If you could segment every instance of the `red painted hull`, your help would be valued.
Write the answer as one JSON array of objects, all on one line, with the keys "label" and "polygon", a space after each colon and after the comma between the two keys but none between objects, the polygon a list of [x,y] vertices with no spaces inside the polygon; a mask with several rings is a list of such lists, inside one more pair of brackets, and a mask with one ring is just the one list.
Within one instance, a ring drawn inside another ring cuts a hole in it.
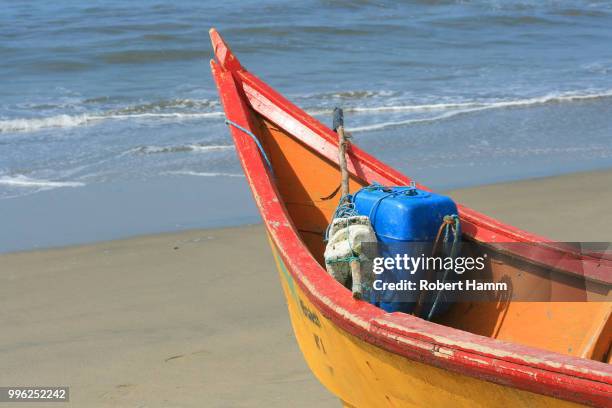
[{"label": "red painted hull", "polygon": [[[229,127],[244,171],[270,236],[285,266],[303,293],[322,315],[351,335],[382,349],[412,360],[506,386],[592,406],[612,406],[612,369],[609,364],[501,341],[440,325],[400,313],[389,314],[367,303],[354,300],[346,289],[335,283],[313,256],[304,242],[289,211],[273,175],[268,168],[256,144],[239,129]],[[211,68],[227,118],[258,135],[261,128],[260,120],[272,123],[331,163],[337,163],[337,143],[335,133],[292,104],[262,81],[244,69],[218,34],[211,29],[211,36],[217,61],[211,61]],[[546,239],[502,223],[461,205],[460,215],[465,236],[477,242],[486,243],[515,242],[548,242]],[[368,183],[374,181],[390,185],[406,185],[412,180],[353,146],[349,155],[349,169],[353,176]],[[563,254],[569,260],[579,260],[584,270],[572,271],[575,262],[567,262],[566,273],[579,273],[589,279],[609,286],[612,274],[612,262],[583,256],[550,242],[547,255]],[[545,263],[545,257],[529,261]],[[530,254],[520,254],[524,258]]]}]

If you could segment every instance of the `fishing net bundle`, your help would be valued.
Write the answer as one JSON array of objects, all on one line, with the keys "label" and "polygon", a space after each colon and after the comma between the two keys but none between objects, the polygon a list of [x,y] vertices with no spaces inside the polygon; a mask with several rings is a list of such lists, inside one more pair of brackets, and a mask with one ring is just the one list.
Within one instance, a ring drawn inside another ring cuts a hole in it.
[{"label": "fishing net bundle", "polygon": [[[367,244],[375,243],[377,239],[369,219],[369,217],[357,214],[353,207],[351,197],[343,198],[326,233],[327,244],[324,254],[327,272],[336,280],[346,287],[351,289],[355,297],[362,297],[371,287],[374,277],[372,265],[373,261],[372,246]],[[355,269],[351,264],[356,262],[359,267]]]}]

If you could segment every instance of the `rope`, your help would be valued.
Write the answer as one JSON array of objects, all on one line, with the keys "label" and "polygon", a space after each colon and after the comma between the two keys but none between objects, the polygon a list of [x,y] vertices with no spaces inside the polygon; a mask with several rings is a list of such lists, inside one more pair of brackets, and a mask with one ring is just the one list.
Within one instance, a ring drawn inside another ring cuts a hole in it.
[{"label": "rope", "polygon": [[[443,231],[444,231],[443,243],[448,243],[451,230],[453,234],[453,240],[449,256],[452,258],[456,257],[459,247],[461,232],[460,220],[458,215],[446,215],[443,219],[443,221],[439,229],[434,245],[432,254],[435,254]],[[427,320],[431,320],[439,301],[442,292],[441,290],[436,293],[435,298],[427,317]],[[441,283],[445,283],[449,272],[449,270],[445,270]]]},{"label": "rope", "polygon": [[334,259],[325,259],[325,263],[329,265],[339,263],[349,263],[356,260],[358,261],[361,259],[357,256],[351,256],[342,258]]},{"label": "rope", "polygon": [[[338,218],[347,218],[359,215],[355,208],[353,195],[349,194],[340,198],[339,203],[332,217],[332,223],[329,224],[325,232],[325,237],[324,241],[327,242],[329,239],[329,231],[334,220]],[[348,226],[348,219],[347,221],[347,228]]]},{"label": "rope", "polygon": [[[437,251],[441,236],[444,231],[444,243],[448,242],[449,229],[455,230],[455,223],[459,223],[457,215],[445,215],[441,224],[434,242],[432,253],[435,254]],[[457,217],[457,221],[456,221],[454,217]]]},{"label": "rope", "polygon": [[356,254],[351,245],[350,238],[350,232],[349,225],[350,227],[349,217],[357,216],[359,215],[354,204],[354,197],[350,194],[341,197],[332,218],[332,222],[326,227],[324,243],[329,241],[329,232],[335,219],[346,219],[347,237],[347,241],[351,252],[351,256],[335,259],[325,259],[325,263],[328,265],[339,263],[349,263],[356,260],[360,262],[360,257]]},{"label": "rope", "polygon": [[247,129],[236,123],[226,118],[225,120],[225,124],[233,126],[238,129],[250,136],[256,144],[259,150],[266,162],[269,169],[272,174],[274,174],[273,168],[271,162],[266,154],[264,149],[256,135]]}]

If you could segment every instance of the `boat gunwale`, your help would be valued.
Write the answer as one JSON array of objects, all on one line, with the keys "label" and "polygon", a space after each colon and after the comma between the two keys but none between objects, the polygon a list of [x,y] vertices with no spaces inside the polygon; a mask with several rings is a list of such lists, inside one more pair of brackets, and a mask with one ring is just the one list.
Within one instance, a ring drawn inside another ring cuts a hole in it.
[{"label": "boat gunwale", "polygon": [[[230,131],[236,144],[237,152],[268,232],[289,272],[308,298],[322,314],[347,332],[369,343],[396,354],[473,377],[567,400],[595,405],[608,402],[612,395],[612,368],[604,363],[504,342],[426,321],[413,316],[397,313],[389,314],[367,303],[354,300],[346,289],[327,274],[305,246],[287,211],[273,179],[255,143],[231,126]],[[252,131],[257,132],[250,122],[250,109],[254,109],[245,98],[241,83],[248,74],[238,62],[235,69],[221,65],[226,57],[232,54],[218,34],[212,30],[211,36],[219,64],[211,60],[211,67],[227,117]],[[363,152],[353,149],[352,154],[366,163],[371,160],[385,169],[385,165]],[[392,168],[388,175],[402,182],[402,176]],[[301,111],[296,107],[297,112],[284,112],[299,116]]]}]

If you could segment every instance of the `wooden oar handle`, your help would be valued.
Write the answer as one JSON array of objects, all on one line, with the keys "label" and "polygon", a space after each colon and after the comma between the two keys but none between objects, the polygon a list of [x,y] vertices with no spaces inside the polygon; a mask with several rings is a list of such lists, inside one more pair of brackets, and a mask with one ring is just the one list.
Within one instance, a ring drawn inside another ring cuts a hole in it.
[{"label": "wooden oar handle", "polygon": [[334,108],[333,117],[333,131],[337,131],[339,127],[344,127],[343,112],[342,108],[336,107]]},{"label": "wooden oar handle", "polygon": [[347,139],[344,132],[343,110],[337,107],[334,109],[333,126],[334,130],[337,132],[339,139],[339,163],[341,175],[341,193],[343,197],[349,194],[349,174],[347,166],[346,155]]},{"label": "wooden oar handle", "polygon": [[[339,140],[339,164],[341,175],[341,189],[342,197],[349,195],[349,175],[346,158],[347,138],[344,131],[343,109],[337,107],[334,109],[333,122],[333,130],[337,132]],[[363,295],[362,292],[362,275],[359,261],[357,260],[350,261],[350,266],[352,278],[352,294],[355,299],[361,299]]]}]

